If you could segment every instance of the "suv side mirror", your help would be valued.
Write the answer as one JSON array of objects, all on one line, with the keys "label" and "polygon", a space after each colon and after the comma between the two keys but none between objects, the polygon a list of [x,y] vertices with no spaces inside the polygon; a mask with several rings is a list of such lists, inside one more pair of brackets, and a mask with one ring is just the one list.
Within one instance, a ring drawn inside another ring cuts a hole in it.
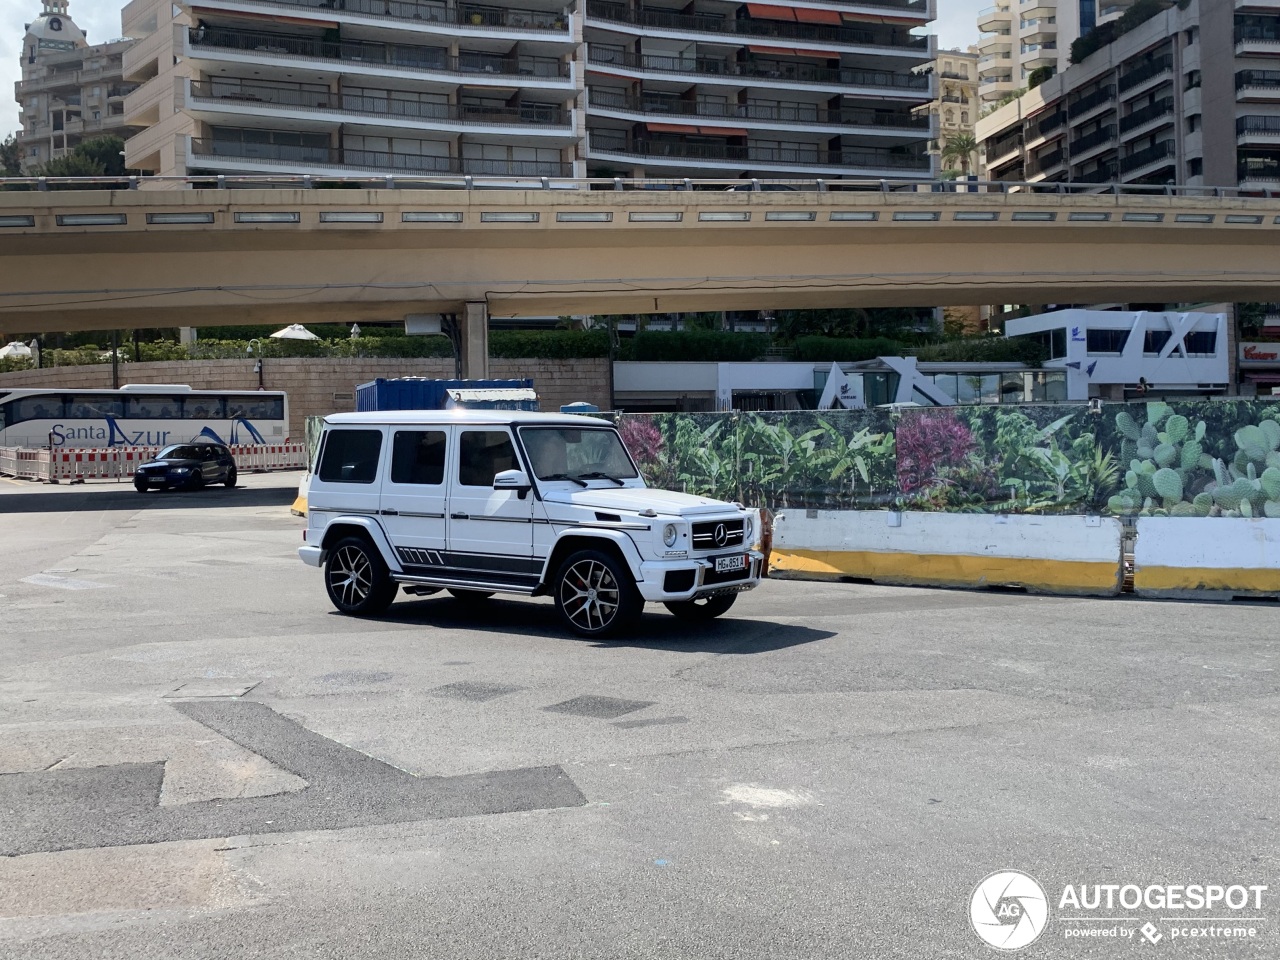
[{"label": "suv side mirror", "polygon": [[493,489],[498,490],[515,490],[518,494],[520,499],[524,499],[531,488],[530,480],[524,471],[517,469],[512,469],[499,472],[494,476]]}]

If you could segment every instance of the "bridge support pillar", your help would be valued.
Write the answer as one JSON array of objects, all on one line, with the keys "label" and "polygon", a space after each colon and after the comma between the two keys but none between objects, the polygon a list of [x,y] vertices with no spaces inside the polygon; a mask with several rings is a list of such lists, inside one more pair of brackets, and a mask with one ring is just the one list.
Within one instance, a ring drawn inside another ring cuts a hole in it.
[{"label": "bridge support pillar", "polygon": [[461,334],[462,377],[468,379],[485,379],[489,377],[489,332],[488,325],[489,315],[486,301],[466,301]]}]

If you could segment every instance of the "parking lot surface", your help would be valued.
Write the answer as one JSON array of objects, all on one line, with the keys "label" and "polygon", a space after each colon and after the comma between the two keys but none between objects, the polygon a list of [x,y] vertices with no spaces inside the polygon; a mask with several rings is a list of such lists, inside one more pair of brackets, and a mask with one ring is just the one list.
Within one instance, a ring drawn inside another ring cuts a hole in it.
[{"label": "parking lot surface", "polygon": [[[1020,957],[1280,956],[1278,608],[1274,605],[1163,603],[768,581],[711,624],[684,624],[651,605],[638,633],[616,642],[590,642],[564,635],[549,600],[400,597],[382,620],[337,616],[326,600],[320,574],[295,558],[303,521],[289,514],[296,474],[243,476],[241,488],[140,495],[124,484],[49,487],[0,481],[0,958],[420,957],[936,958],[997,956],[974,930],[974,889],[994,871],[1025,871],[1046,892],[1049,919]],[[1068,885],[1268,885],[1249,910],[1061,909]],[[988,905],[999,912],[1028,910],[1012,895]]]}]

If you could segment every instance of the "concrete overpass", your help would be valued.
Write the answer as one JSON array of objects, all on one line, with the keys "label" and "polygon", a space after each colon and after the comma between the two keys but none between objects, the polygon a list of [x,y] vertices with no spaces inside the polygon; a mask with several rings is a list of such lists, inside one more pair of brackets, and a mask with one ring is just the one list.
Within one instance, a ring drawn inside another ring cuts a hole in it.
[{"label": "concrete overpass", "polygon": [[10,334],[113,328],[345,322],[445,313],[465,317],[464,362],[473,376],[484,370],[486,317],[714,310],[1015,303],[1238,301],[1280,299],[1280,199],[1188,195],[921,192],[818,185],[803,190],[503,189],[157,189],[0,192],[0,329]]}]

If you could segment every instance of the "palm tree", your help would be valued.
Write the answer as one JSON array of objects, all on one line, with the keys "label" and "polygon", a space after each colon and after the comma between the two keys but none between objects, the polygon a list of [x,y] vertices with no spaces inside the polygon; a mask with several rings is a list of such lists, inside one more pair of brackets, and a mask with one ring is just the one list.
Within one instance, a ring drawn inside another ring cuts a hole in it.
[{"label": "palm tree", "polygon": [[972,156],[977,150],[977,142],[973,136],[966,133],[951,136],[946,142],[941,152],[941,156],[945,165],[950,169],[958,162],[962,172],[966,177],[969,173]]}]

